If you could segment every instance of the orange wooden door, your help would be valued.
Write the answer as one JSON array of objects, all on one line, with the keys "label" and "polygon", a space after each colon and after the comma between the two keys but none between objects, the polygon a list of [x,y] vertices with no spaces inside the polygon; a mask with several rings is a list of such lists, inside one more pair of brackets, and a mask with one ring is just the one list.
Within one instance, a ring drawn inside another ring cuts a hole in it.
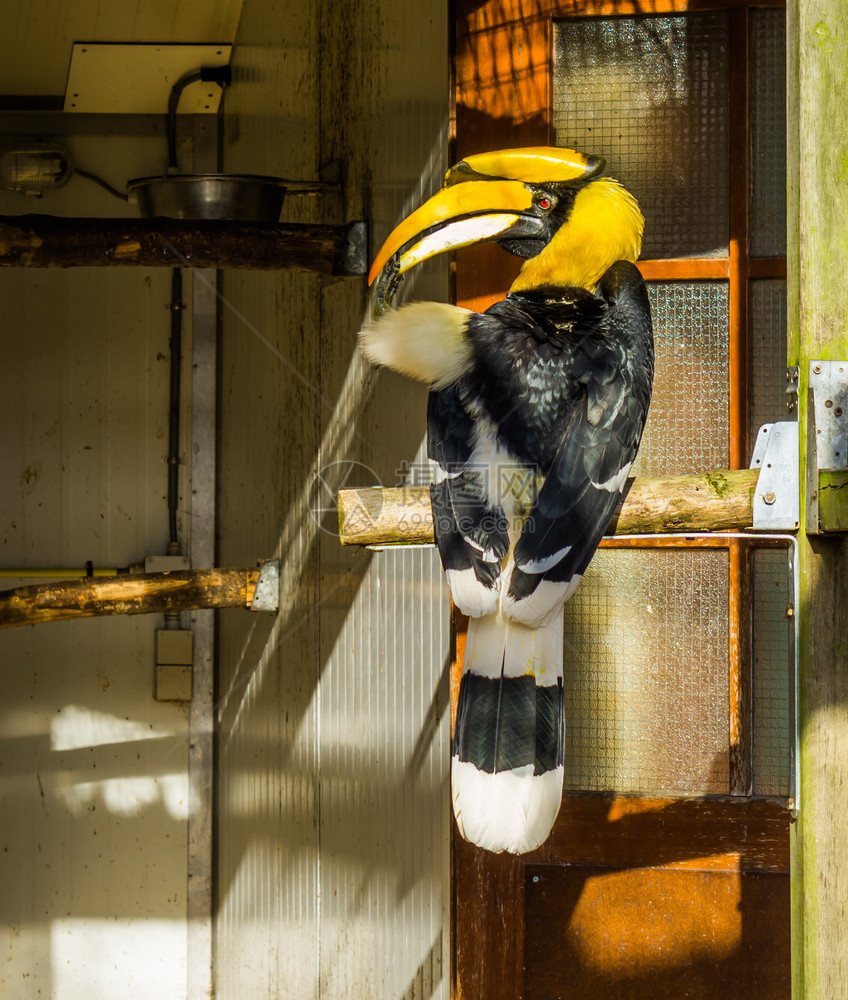
[{"label": "orange wooden door", "polygon": [[[784,554],[744,539],[607,542],[566,611],[567,789],[554,833],[542,849],[520,858],[489,855],[455,838],[454,995],[465,1000],[523,997],[527,1000],[664,997],[780,1000],[789,997],[789,713],[787,595]],[[488,148],[555,143],[607,156],[609,171],[635,190],[648,220],[641,269],[651,292],[657,331],[657,379],[654,403],[636,474],[665,475],[747,465],[753,430],[760,422],[785,418],[785,250],[782,233],[782,10],[762,3],[658,0],[649,3],[573,0],[456,0],[455,159]],[[457,255],[456,301],[480,311],[505,294],[519,265],[490,245]],[[465,624],[456,618],[459,661]]]}]

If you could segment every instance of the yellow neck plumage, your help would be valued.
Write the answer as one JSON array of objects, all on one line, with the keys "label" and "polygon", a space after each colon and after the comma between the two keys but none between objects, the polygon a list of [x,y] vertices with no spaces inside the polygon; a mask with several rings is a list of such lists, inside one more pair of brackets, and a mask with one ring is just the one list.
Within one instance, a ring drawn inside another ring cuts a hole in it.
[{"label": "yellow neck plumage", "polygon": [[545,285],[580,287],[593,291],[607,269],[620,259],[635,262],[640,253],[644,219],[633,196],[614,179],[602,178],[591,182],[578,192],[570,215],[541,253],[525,262],[510,291],[516,292],[530,290]]}]

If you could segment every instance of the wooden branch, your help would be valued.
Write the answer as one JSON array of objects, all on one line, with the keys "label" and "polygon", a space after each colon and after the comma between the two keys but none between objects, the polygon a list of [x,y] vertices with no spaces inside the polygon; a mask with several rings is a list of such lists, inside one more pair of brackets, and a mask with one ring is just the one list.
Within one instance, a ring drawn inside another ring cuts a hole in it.
[{"label": "wooden branch", "polygon": [[234,607],[250,608],[260,575],[260,569],[206,569],[153,574],[131,574],[102,578],[75,579],[18,588],[0,593],[0,629],[30,624],[105,615],[136,614]]},{"label": "wooden branch", "polygon": [[44,215],[0,217],[0,267],[29,267],[118,266],[228,268],[267,270],[294,270],[336,275],[363,273],[354,259],[351,243],[355,223],[347,226],[278,224],[264,225],[224,221],[200,221],[164,219],[117,219],[63,218]]},{"label": "wooden branch", "polygon": [[[754,492],[759,472],[756,468],[743,470],[714,470],[706,473],[659,479],[629,479],[623,499],[619,502],[608,529],[609,534],[651,534],[671,532],[717,531],[743,528],[752,526]],[[338,495],[340,541],[344,545],[428,544],[435,540],[428,487],[344,489]]]}]

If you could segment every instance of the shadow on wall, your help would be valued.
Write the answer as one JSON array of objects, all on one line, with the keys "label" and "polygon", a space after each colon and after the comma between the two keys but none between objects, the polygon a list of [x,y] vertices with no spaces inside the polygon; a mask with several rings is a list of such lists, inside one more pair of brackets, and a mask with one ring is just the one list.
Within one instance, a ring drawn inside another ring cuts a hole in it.
[{"label": "shadow on wall", "polygon": [[153,701],[153,619],[145,616],[55,623],[3,633],[3,651],[7,677],[3,708],[2,773],[3,816],[2,835],[3,891],[0,912],[9,931],[0,976],[0,992],[19,996],[23,967],[34,988],[49,996],[99,996],[117,992],[133,1000],[155,989],[162,1000],[175,1000],[184,988],[175,972],[185,967],[186,860],[188,806],[186,708]]},{"label": "shadow on wall", "polygon": [[[281,556],[282,606],[274,620],[236,611],[221,623],[217,914],[222,995],[239,990],[240,977],[258,981],[267,975],[298,979],[291,989],[313,990],[317,975],[328,995],[344,995],[347,982],[392,984],[392,991],[443,989],[442,946],[448,867],[447,666],[447,602],[434,549],[383,554],[341,548],[332,493],[338,485],[395,484],[395,471],[418,454],[424,433],[427,391],[391,374],[373,372],[358,355],[356,333],[365,307],[363,283],[310,282],[308,300],[302,287],[288,289],[311,314],[305,339],[298,330],[285,330],[281,350],[309,383],[289,377],[260,343],[229,355],[225,337],[225,393],[222,546],[226,561],[245,559],[244,551]],[[246,301],[261,303],[249,313],[271,327],[270,303],[286,301],[280,289],[248,277],[229,289],[242,312]],[[242,938],[247,933],[257,957],[248,971]],[[308,954],[316,961],[291,970],[290,954]]]}]

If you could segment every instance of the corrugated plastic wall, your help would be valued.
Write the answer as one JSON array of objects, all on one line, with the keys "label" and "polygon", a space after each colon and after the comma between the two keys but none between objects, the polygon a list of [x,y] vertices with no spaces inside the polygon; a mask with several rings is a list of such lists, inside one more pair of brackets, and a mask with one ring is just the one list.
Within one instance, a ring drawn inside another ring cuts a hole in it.
[{"label": "corrugated plastic wall", "polygon": [[[284,605],[275,619],[231,613],[221,621],[216,978],[220,1000],[280,997],[448,997],[448,772],[447,603],[434,550],[343,551],[335,533],[331,494],[342,484],[393,483],[420,455],[426,403],[425,390],[389,373],[373,374],[356,353],[356,333],[367,301],[364,279],[333,279],[301,274],[242,274],[226,274],[222,360],[220,555],[222,564],[241,564],[277,554],[282,559]],[[341,184],[318,198],[288,198],[282,214],[285,220],[338,223],[365,217],[379,243],[403,212],[441,182],[447,142],[447,12],[441,4],[347,2],[274,8],[248,0],[244,8],[225,118],[224,167]],[[445,269],[434,268],[419,281],[417,296],[446,297]]]}]

